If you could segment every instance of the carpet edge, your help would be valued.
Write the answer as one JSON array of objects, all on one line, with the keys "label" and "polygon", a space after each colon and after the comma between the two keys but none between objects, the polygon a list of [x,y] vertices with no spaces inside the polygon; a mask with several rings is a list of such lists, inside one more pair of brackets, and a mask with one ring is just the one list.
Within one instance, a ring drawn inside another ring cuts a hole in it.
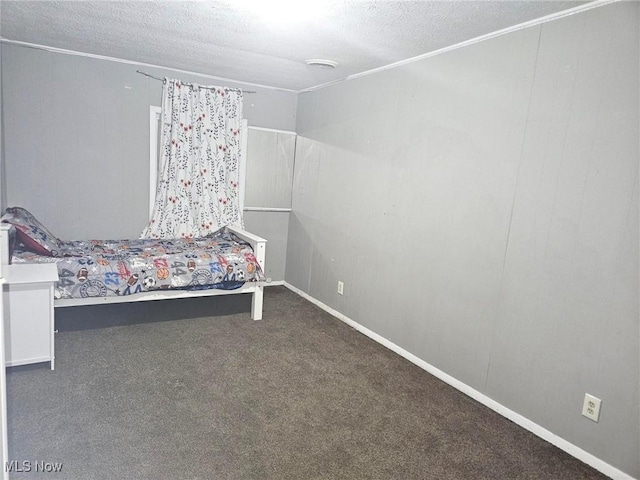
[{"label": "carpet edge", "polygon": [[382,336],[358,323],[340,312],[332,308],[284,280],[284,286],[306,300],[317,306],[329,314],[419,367],[456,389],[537,436],[559,448],[565,452],[615,480],[638,480],[583,449],[548,430],[529,419],[497,402],[481,392],[451,376]]}]

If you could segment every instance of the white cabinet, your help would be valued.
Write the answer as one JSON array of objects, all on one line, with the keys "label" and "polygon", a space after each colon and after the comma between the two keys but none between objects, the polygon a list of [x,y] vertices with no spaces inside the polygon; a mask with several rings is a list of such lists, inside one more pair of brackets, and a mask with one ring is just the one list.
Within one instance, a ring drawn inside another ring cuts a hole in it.
[{"label": "white cabinet", "polygon": [[[8,446],[7,423],[6,379],[6,373],[4,339],[4,313],[3,296],[0,296],[0,461],[3,468],[2,479],[5,480],[9,478],[7,470],[4,467],[8,461]],[[0,272],[0,289],[4,284],[4,279],[1,277],[3,272]]]},{"label": "white cabinet", "polygon": [[5,350],[6,366],[22,365],[41,362],[50,362],[52,371],[54,367],[54,298],[53,294],[54,284],[58,279],[56,264],[16,264],[3,266],[3,273],[5,280],[3,292],[4,306]]}]

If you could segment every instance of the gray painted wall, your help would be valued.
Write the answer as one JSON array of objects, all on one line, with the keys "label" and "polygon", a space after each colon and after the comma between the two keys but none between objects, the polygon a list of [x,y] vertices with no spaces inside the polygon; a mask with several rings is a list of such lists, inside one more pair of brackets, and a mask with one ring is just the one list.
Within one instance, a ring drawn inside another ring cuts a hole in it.
[{"label": "gray painted wall", "polygon": [[268,240],[266,251],[266,266],[265,273],[266,277],[272,281],[283,281],[285,278],[285,271],[287,251],[288,229],[290,212],[266,212],[244,211],[244,218],[245,229]]},{"label": "gray painted wall", "polygon": [[245,207],[290,208],[294,165],[296,134],[261,130],[250,128],[248,134],[246,184]]},{"label": "gray painted wall", "polygon": [[[138,68],[160,77],[166,76],[203,84],[222,84],[233,87],[244,87],[237,83],[218,81],[186,74],[78,56],[68,55],[8,44],[2,44],[5,149],[7,200],[9,204],[25,206],[57,235],[67,239],[100,238],[136,238],[148,221],[149,106],[161,104],[161,83],[135,73]],[[295,130],[296,93],[243,86],[258,93],[245,96],[245,115],[250,125],[287,130]]]},{"label": "gray painted wall", "polygon": [[[285,280],[466,384],[625,472],[640,478],[639,452],[638,169],[639,3],[622,2],[533,27],[404,66],[300,95],[298,110],[296,163]],[[580,416],[585,391],[604,400],[599,424]],[[344,297],[336,294],[337,280],[345,281]]]},{"label": "gray painted wall", "polygon": [[3,118],[4,114],[2,105],[3,105],[2,73],[2,48],[0,48],[0,211],[4,211],[6,203],[5,173],[4,150],[4,139]]},{"label": "gray painted wall", "polygon": [[[291,209],[291,200],[296,134],[261,130],[250,128],[248,133],[245,207]],[[245,229],[268,239],[266,254],[266,276],[273,281],[283,281],[285,273],[288,228],[290,213],[285,211],[244,211]]]}]

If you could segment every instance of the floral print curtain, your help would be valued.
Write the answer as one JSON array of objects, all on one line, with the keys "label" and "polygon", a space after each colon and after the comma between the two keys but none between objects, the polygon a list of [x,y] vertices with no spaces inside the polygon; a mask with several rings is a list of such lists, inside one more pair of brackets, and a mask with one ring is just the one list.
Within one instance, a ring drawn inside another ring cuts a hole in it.
[{"label": "floral print curtain", "polygon": [[242,94],[236,90],[182,83],[177,80],[164,79],[161,124],[160,168],[155,203],[150,223],[141,234],[141,238],[189,238],[205,236],[227,225],[243,227],[239,195],[239,166],[241,150]]}]

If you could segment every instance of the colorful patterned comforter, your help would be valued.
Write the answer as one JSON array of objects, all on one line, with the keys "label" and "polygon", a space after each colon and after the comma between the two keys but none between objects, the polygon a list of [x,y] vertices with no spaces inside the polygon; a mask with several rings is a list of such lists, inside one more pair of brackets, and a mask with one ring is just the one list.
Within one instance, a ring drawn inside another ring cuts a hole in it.
[{"label": "colorful patterned comforter", "polygon": [[47,257],[19,249],[13,252],[12,263],[57,263],[59,278],[55,293],[55,298],[80,298],[110,296],[123,296],[147,291],[170,289],[209,289],[218,288],[227,289],[240,288],[246,281],[264,281],[264,276],[258,264],[251,246],[226,229],[222,229],[206,237],[191,239],[159,240],[155,239],[62,242],[59,257]]}]

